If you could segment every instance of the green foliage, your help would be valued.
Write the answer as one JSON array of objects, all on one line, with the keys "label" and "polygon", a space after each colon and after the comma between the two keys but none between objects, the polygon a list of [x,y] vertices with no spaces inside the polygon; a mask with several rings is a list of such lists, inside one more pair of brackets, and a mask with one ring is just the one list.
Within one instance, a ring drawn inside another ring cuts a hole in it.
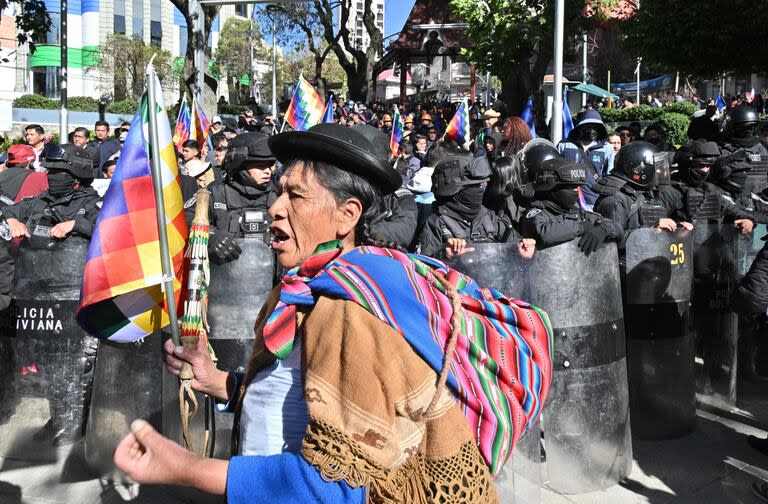
[{"label": "green foliage", "polygon": [[161,84],[165,88],[171,87],[178,82],[179,72],[174,70],[174,59],[169,52],[150,45],[146,45],[138,38],[121,34],[112,34],[99,47],[99,63],[94,69],[98,70],[102,76],[110,76],[103,80],[103,92],[112,93],[117,101],[128,99],[139,100],[145,90],[145,76],[146,66],[154,55],[153,65]]},{"label": "green foliage", "polygon": [[258,25],[247,20],[234,17],[227,20],[221,31],[218,45],[213,57],[215,58],[217,71],[222,71],[226,73],[231,98],[237,97],[239,101],[244,101],[247,97],[247,91],[248,87],[241,84],[240,80],[243,75],[250,75],[251,71],[250,57],[251,53],[251,40],[255,42],[260,40]]},{"label": "green foliage", "polygon": [[24,139],[20,137],[14,138],[6,138],[2,144],[0,144],[0,152],[6,153],[9,148],[13,145],[26,143]]},{"label": "green foliage", "polygon": [[666,106],[663,109],[665,113],[670,112],[678,113],[691,117],[699,108],[694,104],[690,102],[676,102]]},{"label": "green foliage", "polygon": [[642,121],[655,120],[667,110],[663,108],[654,108],[647,105],[639,105],[630,108],[620,109],[611,109],[603,108],[599,110],[604,122],[621,122]]},{"label": "green foliage", "polygon": [[688,140],[687,136],[687,132],[690,122],[689,116],[674,112],[667,112],[660,115],[658,119],[653,124],[659,127],[664,133],[668,142],[675,145],[680,145],[684,143]]},{"label": "green foliage", "polygon": [[84,96],[77,96],[68,98],[68,109],[72,111],[89,112],[97,112],[99,109],[99,101],[95,98]]},{"label": "green foliage", "polygon": [[747,2],[743,0],[712,0],[692,3],[688,0],[643,0],[642,5],[635,15],[621,24],[620,28],[626,35],[625,45],[630,54],[636,54],[657,65],[674,69],[697,78],[716,78],[725,73],[761,73],[768,67],[768,52],[756,49],[765,46],[765,27],[768,23],[768,2]]},{"label": "green foliage", "polygon": [[60,109],[60,100],[51,99],[35,94],[25,94],[13,100],[13,106],[17,108],[42,109],[51,110]]},{"label": "green foliage", "polygon": [[107,112],[112,113],[126,115],[134,115],[138,106],[138,101],[131,99],[120,100],[122,101],[113,102],[107,106]]}]

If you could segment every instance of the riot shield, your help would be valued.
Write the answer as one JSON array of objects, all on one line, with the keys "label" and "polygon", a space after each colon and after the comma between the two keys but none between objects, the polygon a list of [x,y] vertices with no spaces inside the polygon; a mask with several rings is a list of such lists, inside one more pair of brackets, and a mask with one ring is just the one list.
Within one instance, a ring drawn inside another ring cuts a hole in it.
[{"label": "riot shield", "polygon": [[682,436],[691,431],[695,422],[695,390],[693,341],[689,330],[692,275],[693,232],[682,230],[672,233],[643,227],[631,233],[626,244],[625,308],[624,312],[627,343],[630,406],[633,435],[640,439],[667,439]]},{"label": "riot shield", "polygon": [[[209,292],[208,321],[210,326],[209,340],[218,360],[218,369],[243,372],[247,366],[254,338],[253,327],[259,311],[271,292],[274,272],[274,255],[268,245],[256,240],[239,239],[238,243],[243,251],[239,259],[223,265],[211,265]],[[206,423],[215,431],[215,443],[212,449],[213,456],[219,458],[229,458],[233,417],[228,414],[212,414],[209,410],[203,411],[204,399],[201,394],[196,394],[202,411],[193,418],[190,426],[191,436],[197,450],[202,446]],[[163,434],[182,443],[178,398],[179,379],[167,373],[163,373]]]},{"label": "riot shield", "polygon": [[[525,259],[520,256],[515,243],[506,244],[473,244],[475,251],[445,261],[452,267],[468,275],[477,281],[480,286],[493,288],[508,296],[529,301],[532,295],[532,287],[535,283],[531,277],[534,260]],[[540,426],[537,422],[517,443],[510,459],[501,470],[494,480],[499,502],[514,504],[538,504],[541,500],[541,473]]]},{"label": "riot shield", "polygon": [[17,251],[14,289],[16,298],[2,327],[2,362],[0,368],[7,369],[9,376],[0,385],[4,390],[3,396],[10,404],[0,416],[0,456],[26,460],[50,457],[55,445],[70,443],[81,438],[86,417],[97,341],[80,329],[75,320],[75,316],[84,264],[88,249],[88,241],[77,237],[70,237],[65,240],[37,240],[39,248],[32,248],[26,240]]},{"label": "riot shield", "polygon": [[[515,244],[475,245],[476,251],[452,260],[451,265],[469,274],[481,284],[496,288],[508,295],[529,301],[545,309],[550,317],[554,332],[554,375],[549,395],[542,414],[549,486],[559,493],[582,493],[614,485],[630,472],[632,457],[628,404],[625,344],[618,259],[615,245],[605,246],[587,258],[573,242],[537,251],[531,262],[520,259]],[[509,468],[496,480],[500,493],[520,495],[513,479],[518,475],[513,462],[512,477],[508,476]],[[516,448],[515,457],[523,452]]]},{"label": "riot shield", "polygon": [[100,342],[96,358],[93,389],[84,444],[86,462],[92,473],[115,482],[127,480],[126,475],[116,469],[113,463],[113,455],[118,443],[130,430],[130,424],[134,419],[141,418],[150,422],[156,429],[160,429],[162,404],[161,387],[163,370],[162,353],[162,339],[160,334],[154,334],[137,343],[122,344],[105,341]]},{"label": "riot shield", "polygon": [[695,221],[694,225],[693,322],[697,360],[696,373],[697,391],[714,404],[729,408],[736,404],[737,364],[737,316],[730,308],[732,291],[739,276],[739,247],[742,242],[732,225],[714,221]]},{"label": "riot shield", "polygon": [[559,493],[568,494],[584,493],[614,485],[630,473],[632,460],[625,342],[617,246],[608,244],[586,258],[573,241],[558,246],[536,251],[532,277],[536,279],[532,302],[546,310],[550,317],[554,332],[553,382],[543,413],[544,446],[547,456],[546,465],[550,487]]}]

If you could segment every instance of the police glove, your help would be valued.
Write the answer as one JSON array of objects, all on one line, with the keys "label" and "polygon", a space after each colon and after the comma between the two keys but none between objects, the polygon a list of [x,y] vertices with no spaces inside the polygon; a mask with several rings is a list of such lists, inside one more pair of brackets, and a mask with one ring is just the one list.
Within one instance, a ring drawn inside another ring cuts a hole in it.
[{"label": "police glove", "polygon": [[234,236],[224,233],[214,233],[210,235],[209,242],[209,253],[212,261],[216,264],[223,264],[238,259],[242,252],[242,250],[233,237]]},{"label": "police glove", "polygon": [[578,245],[581,251],[587,256],[596,251],[601,246],[608,234],[608,230],[604,226],[597,224],[583,233],[580,238]]}]

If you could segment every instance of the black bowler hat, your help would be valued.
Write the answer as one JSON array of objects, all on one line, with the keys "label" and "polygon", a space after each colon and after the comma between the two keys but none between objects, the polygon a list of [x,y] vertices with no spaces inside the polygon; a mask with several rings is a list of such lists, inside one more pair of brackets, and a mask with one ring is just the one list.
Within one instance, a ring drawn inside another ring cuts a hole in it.
[{"label": "black bowler hat", "polygon": [[334,124],[319,124],[304,132],[295,131],[283,133],[270,137],[269,147],[279,161],[284,164],[292,159],[316,160],[330,163],[339,168],[362,177],[381,189],[386,195],[395,191],[402,185],[402,177],[393,169],[369,136],[357,129]]}]

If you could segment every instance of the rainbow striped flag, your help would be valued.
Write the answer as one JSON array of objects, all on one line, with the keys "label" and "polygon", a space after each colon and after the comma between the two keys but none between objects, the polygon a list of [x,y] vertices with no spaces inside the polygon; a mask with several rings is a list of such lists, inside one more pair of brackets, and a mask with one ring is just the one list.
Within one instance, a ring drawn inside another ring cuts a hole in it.
[{"label": "rainbow striped flag", "polygon": [[470,128],[469,109],[467,100],[465,97],[446,128],[445,137],[454,141],[465,149],[469,148],[470,140]]},{"label": "rainbow striped flag", "polygon": [[[161,285],[163,278],[153,185],[149,161],[150,144],[148,99],[146,92],[134,117],[113,177],[104,198],[103,205],[95,226],[86,263],[76,319],[82,328],[95,337],[121,342],[135,341],[160,330],[170,323]],[[159,132],[162,167],[162,182],[170,253],[175,273],[174,292],[178,302],[181,292],[181,272],[187,236],[187,230],[175,153],[169,124],[161,92],[159,93],[156,114]],[[161,90],[160,83],[156,81],[156,89]]]},{"label": "rainbow striped flag", "polygon": [[192,110],[192,116],[190,137],[196,140],[201,148],[206,141],[210,130],[210,121],[208,120],[196,98],[193,95]]},{"label": "rainbow striped flag", "polygon": [[404,127],[398,106],[394,106],[392,131],[390,139],[390,150],[393,157],[398,157],[399,145],[403,138]]},{"label": "rainbow striped flag", "polygon": [[182,149],[182,144],[190,138],[190,134],[192,121],[192,117],[186,93],[185,93],[181,103],[173,135],[173,143],[180,153]]},{"label": "rainbow striped flag", "polygon": [[312,85],[301,75],[295,87],[294,93],[286,113],[286,121],[296,131],[305,131],[314,126],[321,123],[324,113],[325,107],[322,99]]},{"label": "rainbow striped flag", "polygon": [[184,142],[190,139],[196,140],[201,148],[207,139],[210,127],[210,123],[198,103],[195,97],[193,97],[191,108],[185,92],[180,108],[173,136],[173,142],[180,153]]}]

